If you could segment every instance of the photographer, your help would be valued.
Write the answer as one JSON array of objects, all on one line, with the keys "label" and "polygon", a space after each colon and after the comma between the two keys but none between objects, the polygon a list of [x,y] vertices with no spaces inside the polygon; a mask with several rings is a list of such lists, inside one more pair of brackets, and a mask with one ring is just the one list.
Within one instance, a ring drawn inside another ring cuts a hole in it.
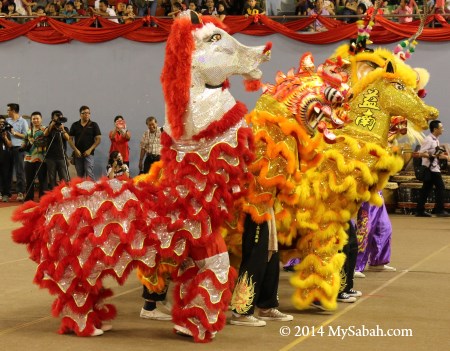
[{"label": "photographer", "polygon": [[127,165],[123,162],[122,155],[117,151],[113,151],[110,155],[107,167],[107,177],[111,179],[120,177],[124,177],[129,178],[129,169]]},{"label": "photographer", "polygon": [[434,185],[435,189],[435,206],[433,211],[436,216],[441,217],[448,217],[450,215],[444,208],[444,197],[445,187],[441,173],[439,159],[449,159],[449,157],[439,145],[439,136],[443,134],[444,128],[440,120],[435,120],[430,122],[430,133],[424,140],[419,151],[418,157],[422,157],[422,165],[428,167],[430,172],[430,176],[428,179],[424,179],[420,193],[420,197],[417,206],[416,217],[431,217],[431,214],[425,212],[425,204],[429,194],[433,188]]},{"label": "photographer", "polygon": [[131,135],[126,126],[125,119],[119,115],[114,118],[114,122],[115,128],[109,132],[109,137],[111,141],[111,144],[109,152],[118,151],[122,154],[123,162],[129,166],[129,142]]},{"label": "photographer", "polygon": [[[58,173],[59,180],[63,180],[66,182],[70,179],[67,170],[66,156],[67,142],[72,143],[69,136],[69,129],[62,124],[68,121],[59,110],[56,110],[51,113],[51,121],[48,127],[44,132],[44,136],[47,137],[48,143],[47,154],[46,152],[45,162],[47,166],[47,171],[49,183],[49,190],[53,189],[56,185],[56,176]],[[70,146],[74,149],[74,145]]]},{"label": "photographer", "polygon": [[9,131],[12,144],[11,150],[11,163],[9,175],[9,181],[11,187],[13,171],[15,171],[16,179],[16,183],[17,201],[23,201],[26,188],[24,164],[24,158],[25,154],[21,147],[24,138],[28,129],[28,123],[23,117],[19,115],[19,105],[15,103],[9,103],[7,106],[8,117],[5,121],[14,127]]},{"label": "photographer", "polygon": [[26,134],[24,139],[24,143],[22,146],[23,150],[26,152],[24,161],[25,165],[25,172],[27,188],[25,199],[25,201],[34,200],[34,181],[37,175],[39,182],[39,198],[43,196],[46,189],[46,183],[47,177],[46,166],[43,162],[47,144],[47,140],[44,135],[45,128],[42,125],[42,114],[36,111],[31,114],[31,127]]},{"label": "photographer", "polygon": [[12,143],[8,132],[12,129],[12,126],[7,123],[5,117],[0,115],[0,169],[0,193],[2,197],[2,202],[8,202],[11,195],[10,192],[10,180],[9,176],[11,159],[10,150],[12,146]]}]

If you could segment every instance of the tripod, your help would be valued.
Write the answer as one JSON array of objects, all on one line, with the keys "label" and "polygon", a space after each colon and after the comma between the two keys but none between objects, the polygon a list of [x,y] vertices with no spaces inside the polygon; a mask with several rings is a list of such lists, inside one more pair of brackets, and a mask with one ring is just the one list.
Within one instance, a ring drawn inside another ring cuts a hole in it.
[{"label": "tripod", "polygon": [[62,153],[63,157],[67,181],[70,181],[70,176],[68,166],[68,162],[67,158],[62,139],[62,135],[63,131],[55,129],[55,131],[47,147],[47,150],[44,155],[43,159],[35,173],[33,179],[28,187],[27,191],[26,192],[25,197],[26,199],[30,191],[35,191],[31,189],[35,188],[34,187],[35,181],[38,176],[41,169],[47,158],[49,150],[55,141],[55,139],[58,135],[58,139],[57,143],[59,144],[59,151]]}]

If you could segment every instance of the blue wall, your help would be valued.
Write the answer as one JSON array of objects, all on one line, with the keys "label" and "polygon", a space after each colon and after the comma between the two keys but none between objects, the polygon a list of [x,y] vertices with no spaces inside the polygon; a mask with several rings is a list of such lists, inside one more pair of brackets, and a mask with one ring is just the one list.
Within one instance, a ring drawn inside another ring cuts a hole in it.
[{"label": "blue wall", "polygon": [[[92,120],[98,122],[104,136],[101,144],[96,153],[96,175],[104,173],[110,144],[107,134],[113,126],[113,118],[119,114],[124,116],[132,133],[131,148],[131,173],[136,176],[139,153],[139,141],[146,127],[145,118],[153,114],[162,126],[164,122],[164,103],[159,79],[164,57],[165,43],[147,44],[120,39],[100,44],[86,44],[74,41],[68,44],[54,45],[46,45],[32,42],[22,37],[12,41],[0,43],[0,114],[6,114],[6,103],[19,102],[22,114],[29,114],[36,110],[43,112],[45,125],[49,122],[49,115],[52,110],[59,109],[69,118],[69,125],[79,119],[78,109],[82,105],[87,105],[91,108]],[[432,43],[420,42],[416,52],[408,62],[412,66],[427,68],[431,74],[426,102],[438,108],[442,112],[440,117],[447,129],[441,138],[442,142],[450,142],[450,119],[448,113],[448,104],[450,97],[449,70],[450,54],[450,43]],[[308,50],[314,54],[316,64],[322,61],[340,44],[328,45],[306,45],[278,35],[263,37],[254,37],[242,35],[234,35],[238,40],[248,45],[262,45],[268,41],[273,41],[272,60],[262,66],[264,81],[273,82],[277,70],[285,72],[292,67],[297,67],[300,56]],[[237,99],[247,104],[249,110],[253,107],[259,94],[245,92],[240,78],[236,77],[231,80],[231,90]],[[391,44],[387,47],[394,48],[396,44]]]}]

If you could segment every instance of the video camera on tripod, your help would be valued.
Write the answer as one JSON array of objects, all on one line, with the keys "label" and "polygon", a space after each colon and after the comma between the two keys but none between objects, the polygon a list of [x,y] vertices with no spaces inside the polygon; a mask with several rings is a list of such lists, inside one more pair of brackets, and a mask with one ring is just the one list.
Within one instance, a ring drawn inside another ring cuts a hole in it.
[{"label": "video camera on tripod", "polygon": [[52,122],[54,122],[56,127],[58,127],[62,125],[62,123],[65,123],[69,120],[61,114],[59,113],[58,113],[54,115],[52,119]]}]

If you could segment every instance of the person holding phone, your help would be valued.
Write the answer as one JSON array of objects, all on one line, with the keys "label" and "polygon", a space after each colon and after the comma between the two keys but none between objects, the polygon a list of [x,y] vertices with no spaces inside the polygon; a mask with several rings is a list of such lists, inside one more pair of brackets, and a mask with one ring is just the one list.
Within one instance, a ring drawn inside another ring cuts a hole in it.
[{"label": "person holding phone", "polygon": [[118,151],[121,155],[124,163],[129,167],[129,140],[131,139],[131,135],[127,128],[126,123],[122,115],[117,115],[114,119],[115,128],[109,132],[109,136],[111,143],[109,152],[110,154],[114,151]]}]

